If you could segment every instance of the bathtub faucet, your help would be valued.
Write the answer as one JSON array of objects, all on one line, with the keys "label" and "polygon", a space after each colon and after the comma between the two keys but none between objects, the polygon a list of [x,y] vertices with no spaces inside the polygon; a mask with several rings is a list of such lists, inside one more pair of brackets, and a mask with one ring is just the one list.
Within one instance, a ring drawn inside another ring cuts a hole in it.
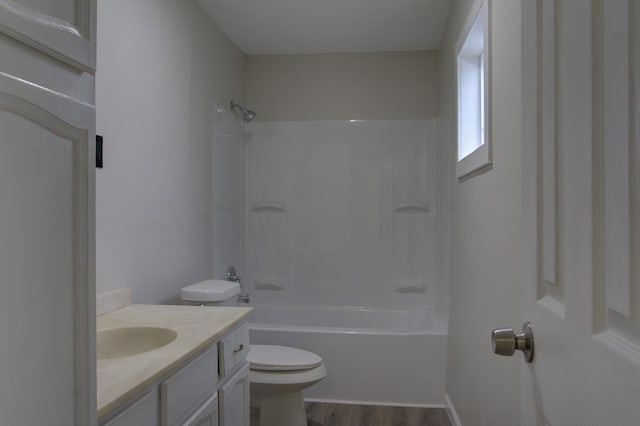
[{"label": "bathtub faucet", "polygon": [[228,267],[227,274],[227,281],[240,283],[241,279],[239,275],[238,276],[235,267],[232,265]]},{"label": "bathtub faucet", "polygon": [[236,282],[240,285],[240,293],[238,296],[238,303],[250,303],[250,298],[248,293],[245,293],[241,282],[241,277],[237,273],[236,268],[232,265],[227,268],[227,281]]}]

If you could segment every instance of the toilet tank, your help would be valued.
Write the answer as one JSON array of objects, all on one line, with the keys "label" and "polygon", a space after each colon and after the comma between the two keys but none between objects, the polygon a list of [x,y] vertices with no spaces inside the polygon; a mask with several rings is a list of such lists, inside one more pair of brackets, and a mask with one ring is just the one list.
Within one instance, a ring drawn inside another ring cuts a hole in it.
[{"label": "toilet tank", "polygon": [[236,306],[237,302],[237,296],[240,292],[240,286],[237,282],[233,282],[220,280],[208,280],[197,283],[181,288],[181,299],[183,304],[194,305],[217,306]]}]

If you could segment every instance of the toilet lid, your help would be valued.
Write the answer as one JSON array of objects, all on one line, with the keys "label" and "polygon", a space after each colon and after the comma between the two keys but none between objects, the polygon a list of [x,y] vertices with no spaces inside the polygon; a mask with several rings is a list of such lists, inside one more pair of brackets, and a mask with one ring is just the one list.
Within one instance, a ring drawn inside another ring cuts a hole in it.
[{"label": "toilet lid", "polygon": [[266,345],[255,345],[251,344],[247,359],[250,365],[250,369],[266,371],[290,371],[311,369],[319,366],[323,363],[321,357],[314,353],[296,348],[282,346]]}]

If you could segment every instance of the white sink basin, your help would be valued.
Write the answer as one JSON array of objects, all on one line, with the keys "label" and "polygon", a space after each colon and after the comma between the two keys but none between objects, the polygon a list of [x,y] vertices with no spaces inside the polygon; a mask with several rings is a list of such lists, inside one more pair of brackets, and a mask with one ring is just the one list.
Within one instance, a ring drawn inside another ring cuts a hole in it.
[{"label": "white sink basin", "polygon": [[171,329],[154,327],[125,327],[98,331],[96,337],[97,349],[96,354],[97,360],[104,359],[117,358],[139,354],[163,347],[175,340],[177,336],[177,332]]}]

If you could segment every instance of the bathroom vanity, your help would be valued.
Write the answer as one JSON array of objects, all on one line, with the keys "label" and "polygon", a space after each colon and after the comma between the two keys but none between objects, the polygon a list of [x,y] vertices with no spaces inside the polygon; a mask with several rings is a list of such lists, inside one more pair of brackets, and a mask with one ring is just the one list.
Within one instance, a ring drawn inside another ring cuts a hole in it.
[{"label": "bathroom vanity", "polygon": [[246,359],[249,348],[248,315],[251,308],[188,306],[130,305],[97,318],[97,402],[98,424],[111,426],[148,425],[199,425],[236,426],[249,425],[249,366]]}]

